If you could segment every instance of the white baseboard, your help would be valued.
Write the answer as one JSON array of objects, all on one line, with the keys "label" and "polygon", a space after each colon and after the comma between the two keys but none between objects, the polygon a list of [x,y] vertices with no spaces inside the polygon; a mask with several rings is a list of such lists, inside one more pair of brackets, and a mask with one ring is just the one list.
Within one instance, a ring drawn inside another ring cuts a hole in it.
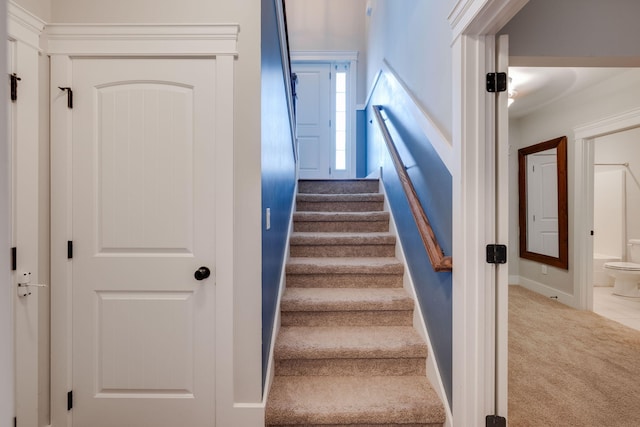
[{"label": "white baseboard", "polygon": [[578,300],[575,296],[556,289],[549,286],[521,276],[519,278],[519,284],[524,287],[532,291],[548,297],[556,299],[560,302],[573,308],[580,309]]},{"label": "white baseboard", "polygon": [[520,276],[518,275],[511,275],[508,277],[509,285],[516,285],[520,284]]}]

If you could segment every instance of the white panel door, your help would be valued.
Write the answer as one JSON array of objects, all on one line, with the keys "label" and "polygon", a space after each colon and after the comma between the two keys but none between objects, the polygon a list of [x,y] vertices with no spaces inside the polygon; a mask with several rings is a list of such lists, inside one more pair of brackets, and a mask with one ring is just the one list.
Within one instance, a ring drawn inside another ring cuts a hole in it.
[{"label": "white panel door", "polygon": [[[215,425],[214,242],[214,201],[215,59],[100,59],[73,60],[73,370],[73,425],[80,427],[140,427],[211,426]],[[208,279],[196,280],[193,273],[202,266],[208,267],[212,273]]]},{"label": "white panel door", "polygon": [[304,179],[326,179],[331,178],[332,154],[332,139],[330,123],[331,117],[331,108],[330,104],[331,92],[331,86],[330,82],[331,70],[330,64],[293,64],[293,71],[297,76],[296,95],[296,113],[297,135],[299,154],[299,178]]},{"label": "white panel door", "polygon": [[532,203],[527,203],[527,217],[528,231],[527,242],[529,251],[555,257],[559,256],[558,212],[557,157],[555,153],[556,149],[551,149],[534,155],[527,156],[527,193]]}]

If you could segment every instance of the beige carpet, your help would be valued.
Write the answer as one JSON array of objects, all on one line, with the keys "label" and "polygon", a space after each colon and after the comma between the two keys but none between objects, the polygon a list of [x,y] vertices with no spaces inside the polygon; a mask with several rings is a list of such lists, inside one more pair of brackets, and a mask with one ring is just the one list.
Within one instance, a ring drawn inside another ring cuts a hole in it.
[{"label": "beige carpet", "polygon": [[509,426],[609,426],[613,427],[640,426],[640,332],[590,312],[575,310],[556,301],[517,286],[509,286]]},{"label": "beige carpet", "polygon": [[382,211],[384,198],[378,191],[379,182],[371,180],[349,181],[300,181],[290,245],[290,257],[286,269],[286,288],[281,300],[281,325],[274,348],[274,377],[267,399],[265,422],[268,427],[315,426],[330,427],[347,426],[370,427],[441,427],[445,419],[444,407],[426,377],[427,345],[413,328],[414,301],[402,286],[404,266],[395,256],[396,237],[389,232],[389,214]]}]

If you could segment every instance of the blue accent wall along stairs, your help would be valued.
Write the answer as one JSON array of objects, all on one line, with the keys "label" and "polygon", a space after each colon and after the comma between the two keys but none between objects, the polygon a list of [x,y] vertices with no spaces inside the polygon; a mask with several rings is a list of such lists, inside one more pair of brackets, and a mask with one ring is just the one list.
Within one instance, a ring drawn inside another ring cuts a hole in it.
[{"label": "blue accent wall along stairs", "polygon": [[[264,386],[276,310],[283,263],[285,258],[287,238],[291,217],[291,212],[295,189],[296,168],[288,108],[275,6],[273,0],[262,0],[262,43],[261,47],[262,81],[261,106],[262,164],[261,172],[262,186],[262,365],[262,380]],[[270,229],[266,231],[266,218],[265,211],[270,208]]]},{"label": "blue accent wall along stairs", "polygon": [[452,399],[452,272],[435,272],[432,268],[395,169],[373,115],[372,105],[383,105],[387,119],[386,123],[415,188],[421,203],[428,216],[439,243],[446,254],[452,254],[452,177],[428,139],[416,123],[408,109],[408,104],[413,102],[398,82],[382,74],[367,108],[367,173],[375,173],[381,169],[381,176],[416,291],[419,305],[427,327],[446,393],[450,404]]}]

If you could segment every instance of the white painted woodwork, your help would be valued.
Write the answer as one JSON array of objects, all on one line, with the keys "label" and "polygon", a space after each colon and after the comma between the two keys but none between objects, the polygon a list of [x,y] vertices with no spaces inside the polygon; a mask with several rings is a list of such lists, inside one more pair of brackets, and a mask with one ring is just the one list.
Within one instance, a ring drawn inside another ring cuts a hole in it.
[{"label": "white painted woodwork", "polygon": [[[199,78],[209,79],[216,93],[212,100],[216,112],[205,119],[216,124],[209,134],[209,145],[205,154],[198,151],[194,158],[215,154],[204,175],[215,178],[207,184],[215,195],[215,239],[209,239],[215,261],[215,305],[213,309],[214,323],[209,325],[193,324],[194,328],[207,327],[208,333],[215,337],[215,360],[209,360],[207,369],[215,370],[215,400],[207,400],[208,411],[215,410],[215,425],[257,425],[263,418],[264,409],[261,405],[238,403],[232,392],[236,380],[234,349],[234,269],[234,66],[237,49],[238,26],[233,24],[209,25],[53,25],[46,30],[54,40],[50,40],[51,58],[51,184],[52,188],[51,211],[51,270],[52,294],[51,329],[52,333],[51,352],[51,421],[54,426],[82,425],[74,422],[81,401],[75,401],[73,411],[67,411],[67,392],[74,387],[74,363],[73,320],[76,259],[67,260],[66,241],[75,239],[74,206],[77,202],[73,193],[77,185],[98,188],[95,182],[80,184],[73,174],[76,145],[74,138],[75,116],[83,102],[77,92],[73,111],[67,108],[67,96],[58,87],[75,87],[75,63],[84,59],[115,58],[137,60],[167,58],[184,58],[213,60],[212,70],[197,74]],[[191,258],[196,268],[202,265],[195,262],[199,245],[195,243],[193,256],[181,253],[176,258],[174,248],[151,251],[144,248],[123,249],[121,253],[105,253],[103,259],[135,258],[142,264],[161,258],[163,267],[172,264],[180,278],[166,277],[156,283],[167,280],[185,288],[181,290],[160,290],[157,294],[173,300],[171,310],[189,312],[189,304],[180,299],[195,290],[200,285],[191,285],[194,269],[191,265],[185,277],[180,266]],[[97,239],[95,235],[88,252],[97,255]],[[195,314],[201,306],[201,299],[195,298],[193,308]],[[155,425],[152,421],[136,422],[130,425]],[[135,83],[159,82],[145,77]],[[207,372],[199,372],[194,359],[194,373],[207,376]],[[135,297],[146,290],[134,289],[131,295]],[[79,165],[91,170],[96,165]],[[97,212],[96,204],[92,202],[92,212]],[[182,418],[177,424],[189,425]],[[193,137],[196,151],[198,137]],[[147,415],[158,417],[150,410]],[[193,178],[199,182],[202,174]],[[75,246],[76,254],[82,250]]]},{"label": "white painted woodwork", "polygon": [[215,161],[215,59],[73,59],[74,107],[73,111],[72,210],[74,251],[72,281],[73,305],[73,382],[74,398],[73,423],[78,426],[149,425],[170,427],[181,424],[192,426],[213,426],[215,418],[215,333],[215,297],[214,276],[199,282],[192,275],[202,265],[215,271],[215,181],[213,165]]},{"label": "white painted woodwork", "polygon": [[17,297],[16,289],[23,272],[31,272],[31,283],[47,283],[46,271],[41,271],[42,251],[46,244],[42,236],[48,231],[41,228],[40,216],[43,208],[41,194],[47,190],[41,187],[41,172],[40,163],[44,154],[40,152],[39,113],[40,80],[39,75],[39,37],[44,26],[43,22],[15,4],[8,2],[8,72],[17,74],[21,79],[18,83],[18,99],[14,102],[8,101],[9,115],[8,127],[11,157],[10,169],[11,173],[12,246],[17,248],[17,269],[13,274],[12,286],[15,344],[15,414],[24,427],[37,427],[48,422],[48,386],[42,385],[48,382],[48,360],[49,356],[48,339],[47,307],[49,303],[49,288],[31,287],[29,296]]},{"label": "white painted woodwork", "polygon": [[573,288],[575,297],[571,299],[572,306],[580,309],[593,310],[593,291],[592,287],[593,279],[593,237],[591,233],[594,223],[594,199],[593,195],[594,181],[594,144],[596,138],[635,128],[640,127],[640,109],[634,109],[625,112],[593,121],[574,128],[574,162],[573,167],[574,209],[582,215],[574,215],[575,224],[573,228],[573,265],[579,265],[574,278]]},{"label": "white painted woodwork", "polygon": [[[321,173],[314,173],[308,178],[315,179],[353,179],[356,175],[356,98],[358,51],[291,51],[292,67],[293,72],[300,66],[319,67],[330,66],[328,71],[332,74],[327,91],[328,100],[326,101],[329,109],[327,120],[332,120],[326,141],[328,154],[328,158],[319,160],[317,162],[327,162],[326,170]],[[336,161],[335,151],[336,145],[335,127],[336,123],[335,105],[336,101],[335,93],[336,89],[335,84],[336,80],[335,73],[347,70],[346,71],[346,168],[342,170],[335,169]],[[299,171],[303,171],[304,158],[300,154],[299,161]],[[304,143],[300,141],[300,129],[298,125],[298,146],[299,151]],[[300,90],[297,90],[297,106],[301,101]],[[324,108],[324,100],[319,102],[320,108]],[[325,155],[325,153],[319,153],[318,158]],[[316,167],[310,159],[311,167]],[[309,151],[314,152],[315,147]],[[309,95],[307,99],[313,99]],[[299,178],[305,178],[302,174]]]},{"label": "white painted woodwork", "polygon": [[[508,92],[502,92],[497,95],[495,112],[496,118],[496,165],[495,169],[496,181],[496,242],[508,245],[509,239],[509,149]],[[496,373],[495,388],[496,408],[497,414],[508,418],[508,316],[509,258],[506,264],[496,265],[496,304],[495,315],[496,353],[495,357]],[[508,35],[496,36],[495,58],[496,70],[500,72],[508,72],[509,60],[509,40]]]},{"label": "white painted woodwork", "polygon": [[331,97],[331,85],[330,78],[331,68],[329,64],[305,64],[293,63],[293,71],[297,76],[296,95],[297,93],[296,110],[297,136],[299,157],[299,178],[304,179],[331,179],[331,170],[333,166],[331,160],[331,152],[333,147],[330,122],[332,109],[330,105]]},{"label": "white painted woodwork", "polygon": [[557,157],[554,149],[527,156],[527,225],[527,243],[529,251],[539,253],[557,258],[559,251],[558,214],[557,173]]},{"label": "white painted woodwork", "polygon": [[[2,345],[0,349],[0,417],[8,424],[14,414],[14,367],[13,298],[14,292],[11,285],[11,275],[6,267],[0,271],[0,341]],[[10,240],[10,178],[8,173],[2,173],[0,177],[0,247],[4,255],[9,256]],[[0,113],[0,128],[5,132],[7,128],[7,117],[8,113],[6,100],[9,91],[6,84],[0,87]],[[0,144],[0,170],[7,171],[10,166],[10,159],[8,143]],[[7,45],[3,42],[0,46],[0,70],[7,71]],[[6,34],[7,26],[7,13],[3,3],[0,7],[0,34]],[[3,137],[7,137],[6,132]]]},{"label": "white painted woodwork", "polygon": [[[494,34],[522,8],[527,0],[458,0],[448,19],[452,28],[453,116],[452,126],[453,144],[453,257],[459,267],[453,273],[453,408],[456,425],[483,425],[486,416],[497,408],[502,414],[506,414],[507,396],[507,367],[506,322],[508,317],[507,290],[503,285],[508,279],[507,266],[497,268],[499,294],[494,298],[489,291],[495,281],[484,259],[483,251],[487,243],[495,243],[496,235],[503,243],[508,241],[507,191],[498,185],[499,197],[495,200],[496,169],[486,164],[486,160],[493,153],[492,129],[497,125],[501,133],[505,128],[506,115],[496,113],[494,106],[488,101],[484,86],[484,75],[495,70],[495,45],[493,37],[486,36]],[[497,236],[494,230],[495,222],[487,229],[488,223],[497,206],[500,223]],[[496,364],[498,368],[498,390],[494,390],[495,380],[494,369],[487,369]],[[497,332],[497,355],[493,343]],[[498,161],[501,165],[504,154],[499,154]],[[507,183],[505,170],[501,180]]]}]

